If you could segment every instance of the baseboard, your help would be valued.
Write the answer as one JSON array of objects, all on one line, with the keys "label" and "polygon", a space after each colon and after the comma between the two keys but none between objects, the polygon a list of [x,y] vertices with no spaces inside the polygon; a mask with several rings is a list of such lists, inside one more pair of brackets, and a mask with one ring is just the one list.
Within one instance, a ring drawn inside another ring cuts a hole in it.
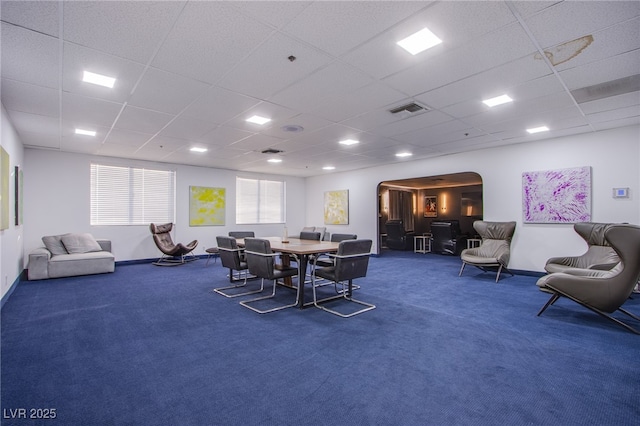
[{"label": "baseboard", "polygon": [[0,302],[0,311],[6,302],[10,297],[19,283],[22,281],[26,281],[27,279],[26,274],[26,270],[23,270],[21,273],[12,284],[7,292],[5,293]]}]

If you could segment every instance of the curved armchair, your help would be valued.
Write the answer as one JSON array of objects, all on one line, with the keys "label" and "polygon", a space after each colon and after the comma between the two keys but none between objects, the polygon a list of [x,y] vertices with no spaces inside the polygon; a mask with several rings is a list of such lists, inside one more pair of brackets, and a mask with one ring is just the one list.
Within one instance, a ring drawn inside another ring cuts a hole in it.
[{"label": "curved armchair", "polygon": [[432,235],[432,252],[447,255],[456,255],[460,254],[466,244],[467,238],[465,235],[461,235],[459,220],[448,220],[446,221],[436,221],[432,222],[430,228]]},{"label": "curved armchair", "polygon": [[150,223],[150,229],[154,242],[158,248],[163,254],[161,258],[152,264],[160,266],[173,266],[183,264],[188,261],[198,259],[191,253],[198,246],[198,241],[194,240],[184,246],[182,243],[174,244],[170,233],[173,227],[173,223],[159,224]]},{"label": "curved armchair", "polygon": [[604,235],[606,230],[612,224],[583,222],[574,224],[574,230],[586,241],[588,248],[586,252],[579,256],[559,257],[555,257],[548,259],[545,266],[545,270],[550,273],[561,272],[576,268],[582,269],[605,270],[610,270],[621,261],[615,251],[606,240]]},{"label": "curved armchair", "polygon": [[621,307],[631,295],[640,275],[640,227],[626,224],[615,224],[607,227],[604,233],[604,237],[613,248],[621,260],[615,267],[607,271],[597,270],[572,269],[570,273],[557,272],[545,276],[539,279],[536,284],[540,289],[553,293],[550,299],[537,314],[539,316],[551,305],[561,297],[565,297],[606,318],[618,324],[636,334],[640,334],[638,330],[609,314],[618,311],[640,322],[640,317],[625,310]]},{"label": "curved armchair", "polygon": [[464,249],[461,253],[462,266],[459,273],[460,277],[466,264],[474,266],[484,271],[494,270],[497,268],[496,282],[498,282],[501,273],[503,269],[513,275],[507,268],[510,257],[510,244],[515,231],[516,222],[498,222],[476,221],[472,224],[476,232],[482,237],[482,242],[480,246],[475,248]]}]

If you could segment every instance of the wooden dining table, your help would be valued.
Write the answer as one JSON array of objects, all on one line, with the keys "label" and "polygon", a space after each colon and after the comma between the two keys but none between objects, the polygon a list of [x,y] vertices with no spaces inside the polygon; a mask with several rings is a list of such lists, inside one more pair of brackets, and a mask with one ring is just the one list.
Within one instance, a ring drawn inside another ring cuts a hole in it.
[{"label": "wooden dining table", "polygon": [[[307,267],[311,256],[326,253],[337,253],[339,242],[307,240],[296,238],[289,238],[285,243],[281,237],[258,237],[269,240],[272,251],[281,253],[286,255],[291,254],[297,256],[298,260],[298,287],[297,292],[298,304],[298,308],[302,308],[305,306],[304,297],[304,287]],[[244,247],[244,239],[237,239],[237,243],[239,247]],[[283,255],[283,261],[288,262],[287,257]]]}]

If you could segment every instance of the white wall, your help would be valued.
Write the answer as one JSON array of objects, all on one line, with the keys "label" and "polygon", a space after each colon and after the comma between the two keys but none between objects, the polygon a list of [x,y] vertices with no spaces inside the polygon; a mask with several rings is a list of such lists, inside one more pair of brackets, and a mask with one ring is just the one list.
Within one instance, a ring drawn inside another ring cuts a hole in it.
[{"label": "white wall", "polygon": [[11,286],[18,278],[24,268],[23,243],[23,225],[19,226],[15,226],[15,217],[14,213],[15,199],[15,166],[23,167],[23,158],[24,148],[13,126],[8,119],[8,115],[3,105],[1,111],[1,123],[0,144],[9,155],[10,159],[9,211],[9,228],[0,232],[0,297],[4,297]]},{"label": "white wall", "polygon": [[[592,222],[619,222],[640,223],[640,166],[640,126],[632,126],[623,128],[504,147],[495,148],[431,159],[405,162],[351,172],[328,174],[307,179],[307,223],[323,223],[323,195],[325,191],[349,189],[349,205],[350,225],[330,226],[329,231],[354,233],[363,238],[371,238],[377,252],[377,185],[382,181],[471,171],[479,173],[483,180],[484,219],[494,221],[518,221],[513,242],[510,267],[517,270],[542,271],[546,260],[553,256],[580,254],[586,249],[586,245],[569,224],[523,224],[522,219],[522,172],[588,166],[592,167]],[[611,192],[613,187],[630,187],[629,199],[614,199]]]},{"label": "white wall", "polygon": [[[175,225],[173,235],[174,241],[186,243],[196,238],[199,242],[195,254],[204,254],[205,248],[217,245],[215,239],[216,235],[226,235],[231,230],[254,230],[257,236],[281,236],[283,231],[283,225],[235,225],[235,177],[281,179],[286,182],[287,200],[287,216],[289,229],[297,230],[303,227],[306,212],[304,186],[304,179],[279,176],[241,173],[227,170],[82,155],[26,148],[25,153],[25,220],[24,247],[25,257],[33,249],[42,246],[41,236],[71,232],[90,232],[97,238],[112,239],[112,248],[117,261],[158,258],[161,254],[154,244],[148,226],[90,226],[90,163],[94,161],[104,164],[176,170],[177,192]],[[226,226],[189,227],[189,186],[226,187]]]}]

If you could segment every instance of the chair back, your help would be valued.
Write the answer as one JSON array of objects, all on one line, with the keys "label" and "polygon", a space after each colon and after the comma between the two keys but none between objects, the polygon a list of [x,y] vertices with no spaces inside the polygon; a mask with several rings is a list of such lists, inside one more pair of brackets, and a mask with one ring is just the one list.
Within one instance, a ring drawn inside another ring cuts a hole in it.
[{"label": "chair back", "polygon": [[163,253],[168,254],[176,247],[173,241],[170,233],[174,224],[170,223],[162,224],[158,224],[150,223],[150,230],[152,234],[154,242],[156,245]]},{"label": "chair back", "polygon": [[[621,261],[616,267],[604,273],[604,277],[610,277],[607,283],[609,287],[610,300],[608,306],[611,312],[625,303],[633,291],[640,278],[640,226],[624,224],[612,224],[605,230],[605,238],[614,249]],[[603,306],[602,310],[606,310]]]},{"label": "chair back", "polygon": [[249,272],[253,275],[261,278],[270,280],[274,278],[274,271],[275,267],[274,256],[262,256],[258,254],[273,255],[269,240],[256,238],[245,238],[245,251]]},{"label": "chair back", "polygon": [[255,237],[255,232],[251,231],[229,231],[228,235],[231,237],[236,238],[250,238]]},{"label": "chair back", "polygon": [[494,258],[505,267],[508,265],[510,258],[510,245],[515,231],[516,221],[502,222],[474,221],[473,226],[476,231],[482,238],[482,243],[480,247],[468,250],[469,253],[478,256],[488,258]]},{"label": "chair back", "polygon": [[330,241],[333,242],[340,242],[346,240],[353,239],[353,240],[357,239],[357,235],[355,234],[339,234],[335,233],[331,235],[331,237]]},{"label": "chair back", "polygon": [[224,236],[217,236],[216,239],[218,247],[220,259],[223,267],[235,270],[239,270],[244,269],[241,264],[240,251],[235,238]]},{"label": "chair back", "polygon": [[320,241],[322,234],[319,232],[309,232],[303,231],[305,232],[301,232],[299,238],[305,240],[309,240]]},{"label": "chair back", "polygon": [[372,240],[368,239],[344,240],[339,243],[335,265],[335,274],[336,280],[340,282],[354,279],[366,276],[367,272],[372,244]]}]

